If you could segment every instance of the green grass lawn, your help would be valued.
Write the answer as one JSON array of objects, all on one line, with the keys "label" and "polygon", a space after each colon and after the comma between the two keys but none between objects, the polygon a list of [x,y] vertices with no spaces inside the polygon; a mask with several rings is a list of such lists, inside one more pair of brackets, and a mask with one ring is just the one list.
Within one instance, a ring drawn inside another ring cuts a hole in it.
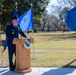
[{"label": "green grass lawn", "polygon": [[75,41],[76,37],[76,36],[75,32],[64,32],[66,33],[58,32],[52,32],[48,33],[37,33],[34,35],[35,41],[34,47],[35,49],[44,50],[72,50],[76,49],[75,43],[76,45],[76,39]]},{"label": "green grass lawn", "polygon": [[[75,62],[76,56],[76,32],[63,32],[65,33],[61,32],[48,32],[50,33],[46,32],[42,32],[44,33],[38,32],[40,33],[36,33],[32,36],[34,36],[34,39],[35,41],[33,45],[31,45],[31,66],[40,67],[65,67],[63,66],[70,67],[76,67],[76,60]],[[4,64],[8,64],[8,58],[7,49],[3,54]],[[2,39],[5,39],[5,35],[2,35]],[[32,60],[32,58],[37,58],[37,60]],[[0,58],[0,64],[2,60],[1,61],[1,56]],[[1,55],[1,52],[0,54]]]}]

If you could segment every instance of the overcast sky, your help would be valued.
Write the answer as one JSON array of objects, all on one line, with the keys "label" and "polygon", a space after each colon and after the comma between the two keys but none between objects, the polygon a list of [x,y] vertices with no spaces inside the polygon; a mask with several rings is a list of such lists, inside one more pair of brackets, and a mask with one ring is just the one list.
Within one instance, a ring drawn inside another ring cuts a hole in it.
[{"label": "overcast sky", "polygon": [[50,8],[50,5],[54,5],[55,4],[56,6],[57,2],[56,0],[50,0],[50,2],[47,8],[46,7],[46,11],[47,9],[49,14],[51,12],[49,8]]},{"label": "overcast sky", "polygon": [[56,0],[50,0],[51,5],[52,4],[56,4]]}]

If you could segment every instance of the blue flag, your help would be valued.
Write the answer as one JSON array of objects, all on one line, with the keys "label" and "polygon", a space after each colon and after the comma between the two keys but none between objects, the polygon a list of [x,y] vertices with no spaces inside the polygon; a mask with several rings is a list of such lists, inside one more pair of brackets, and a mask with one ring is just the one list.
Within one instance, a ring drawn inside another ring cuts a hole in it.
[{"label": "blue flag", "polygon": [[6,50],[7,46],[8,38],[6,36],[6,38],[3,45],[4,46],[4,50]]},{"label": "blue flag", "polygon": [[[7,36],[6,38],[3,45],[4,49],[5,51],[7,47],[8,38]],[[14,12],[13,16],[19,17],[18,16],[18,7]]]},{"label": "blue flag", "polygon": [[18,18],[18,22],[20,26],[20,27],[22,30],[23,31],[32,30],[33,28],[33,14],[32,9],[29,9],[28,11],[23,14]]},{"label": "blue flag", "polygon": [[18,8],[16,8],[16,10],[14,12],[13,16],[16,16],[18,19]]},{"label": "blue flag", "polygon": [[[33,16],[32,9],[29,10],[23,14],[18,18],[18,23],[20,24],[20,29],[21,27],[22,31],[32,30],[33,28]],[[3,45],[4,47],[4,51],[6,49],[7,45],[8,38],[6,36],[6,39]],[[18,17],[18,10],[17,8],[14,12],[14,15],[12,16],[17,16]]]},{"label": "blue flag", "polygon": [[76,31],[76,7],[72,8],[71,10],[67,11],[66,16],[66,21],[65,22],[70,30],[75,31]]}]

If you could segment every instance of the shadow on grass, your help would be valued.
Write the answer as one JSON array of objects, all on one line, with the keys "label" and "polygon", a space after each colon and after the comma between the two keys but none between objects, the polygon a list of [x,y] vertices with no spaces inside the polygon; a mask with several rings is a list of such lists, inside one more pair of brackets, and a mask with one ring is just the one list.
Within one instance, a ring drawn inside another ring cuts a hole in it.
[{"label": "shadow on grass", "polygon": [[44,37],[42,38],[47,37],[48,37],[48,40],[52,40],[56,41],[69,39],[75,39],[76,37],[76,33],[69,33],[71,34],[67,33],[68,34],[64,33],[57,33],[53,34],[49,33],[50,34],[40,34],[35,36],[37,36]]},{"label": "shadow on grass", "polygon": [[76,61],[76,59],[72,61],[62,67],[63,68],[76,68],[76,66],[70,65]]},{"label": "shadow on grass", "polygon": [[76,73],[74,73],[74,72],[76,68],[76,66],[72,66],[70,65],[76,61],[76,59],[74,60],[60,68],[54,69],[52,69],[48,71],[43,71],[45,72],[41,75],[68,75],[66,74],[70,75],[68,74],[72,75],[73,73],[73,75],[76,74]]}]

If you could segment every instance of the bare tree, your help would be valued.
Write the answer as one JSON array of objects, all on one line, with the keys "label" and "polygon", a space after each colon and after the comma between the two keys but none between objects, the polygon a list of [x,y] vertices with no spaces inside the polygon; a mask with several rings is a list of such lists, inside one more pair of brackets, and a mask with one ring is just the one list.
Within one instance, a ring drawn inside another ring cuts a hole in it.
[{"label": "bare tree", "polygon": [[62,26],[62,30],[64,31],[68,28],[67,27],[65,24],[65,18],[67,10],[69,10],[75,6],[76,4],[76,0],[57,0],[57,4],[56,5],[52,5],[51,3],[50,7],[51,15],[53,15],[57,17],[58,19],[58,27],[59,25]]},{"label": "bare tree", "polygon": [[48,16],[44,17],[43,21],[44,23],[44,27],[45,25],[44,29],[45,27],[48,32],[51,30],[52,30],[56,31],[57,29],[58,20],[56,16],[52,15],[46,15]]},{"label": "bare tree", "polygon": [[63,7],[68,7],[66,6],[74,7],[76,4],[76,0],[57,0],[58,4]]}]

